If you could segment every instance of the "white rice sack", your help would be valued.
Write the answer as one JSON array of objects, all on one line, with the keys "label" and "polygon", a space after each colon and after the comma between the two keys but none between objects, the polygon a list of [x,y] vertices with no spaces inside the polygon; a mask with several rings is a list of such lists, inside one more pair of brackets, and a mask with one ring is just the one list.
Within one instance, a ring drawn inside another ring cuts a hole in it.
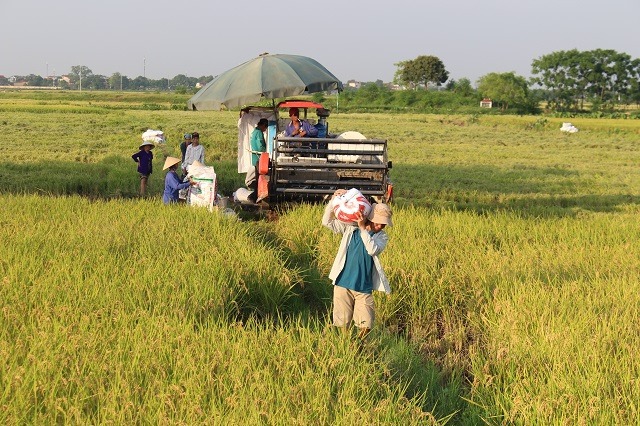
[{"label": "white rice sack", "polygon": [[164,144],[165,142],[165,137],[163,131],[149,129],[143,133],[142,136],[143,141],[147,142],[151,142],[155,144]]},{"label": "white rice sack", "polygon": [[234,203],[235,202],[250,202],[249,197],[252,193],[253,191],[250,190],[246,188],[238,188],[233,194]]},{"label": "white rice sack", "polygon": [[217,201],[217,181],[215,172],[213,167],[203,166],[192,166],[189,170],[189,177],[196,182],[196,185],[190,187],[189,192],[188,204],[192,206],[201,207],[206,207],[211,210]]},{"label": "white rice sack", "polygon": [[356,214],[360,211],[365,218],[370,214],[372,208],[370,202],[364,197],[360,191],[355,188],[353,188],[342,195],[333,198],[332,204],[334,213],[337,219],[346,223],[352,223],[357,221]]},{"label": "white rice sack", "polygon": [[574,133],[578,132],[578,128],[571,124],[573,123],[565,122],[567,123],[563,123],[561,128],[560,129],[561,131],[570,133]]}]

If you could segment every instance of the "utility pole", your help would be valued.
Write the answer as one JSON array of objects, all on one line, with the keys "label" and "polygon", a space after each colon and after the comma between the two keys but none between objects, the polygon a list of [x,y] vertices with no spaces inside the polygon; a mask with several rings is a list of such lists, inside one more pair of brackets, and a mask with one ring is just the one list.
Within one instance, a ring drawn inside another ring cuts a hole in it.
[{"label": "utility pole", "polygon": [[82,74],[82,66],[79,66],[79,90],[81,93],[82,87],[82,82],[81,84]]},{"label": "utility pole", "polygon": [[143,57],[143,78],[146,78],[146,57]]}]

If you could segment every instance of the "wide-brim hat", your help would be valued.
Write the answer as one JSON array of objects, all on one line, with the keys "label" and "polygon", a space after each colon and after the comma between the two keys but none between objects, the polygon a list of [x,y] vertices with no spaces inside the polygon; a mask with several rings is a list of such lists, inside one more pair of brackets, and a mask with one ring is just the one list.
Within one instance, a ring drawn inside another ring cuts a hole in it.
[{"label": "wide-brim hat", "polygon": [[150,145],[152,150],[155,146],[152,142],[148,141],[144,141],[139,147],[140,150],[142,150],[144,146]]},{"label": "wide-brim hat", "polygon": [[391,210],[387,204],[381,203],[374,203],[368,218],[372,222],[378,224],[384,224],[389,226],[393,226],[392,218],[392,214]]},{"label": "wide-brim hat", "polygon": [[177,158],[173,157],[167,157],[164,164],[163,170],[165,170],[176,164],[178,164],[181,160]]},{"label": "wide-brim hat", "polygon": [[191,166],[196,167],[205,167],[205,165],[199,161],[197,160],[195,160],[191,165]]}]

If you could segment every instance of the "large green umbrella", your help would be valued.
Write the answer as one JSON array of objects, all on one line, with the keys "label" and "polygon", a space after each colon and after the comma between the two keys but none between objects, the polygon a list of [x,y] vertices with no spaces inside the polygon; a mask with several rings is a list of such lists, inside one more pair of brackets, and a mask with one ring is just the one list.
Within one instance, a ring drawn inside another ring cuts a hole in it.
[{"label": "large green umbrella", "polygon": [[256,102],[264,98],[273,99],[332,90],[342,90],[343,86],[340,80],[314,59],[305,56],[278,54],[265,54],[235,67],[219,75],[199,90],[188,102],[189,109],[205,110],[220,109],[221,105],[232,108],[241,106]]}]

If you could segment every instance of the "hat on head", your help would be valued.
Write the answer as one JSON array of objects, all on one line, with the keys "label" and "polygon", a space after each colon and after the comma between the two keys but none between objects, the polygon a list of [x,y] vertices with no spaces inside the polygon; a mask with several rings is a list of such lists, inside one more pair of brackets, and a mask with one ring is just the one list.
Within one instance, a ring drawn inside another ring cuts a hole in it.
[{"label": "hat on head", "polygon": [[184,139],[187,140],[193,139],[192,138],[192,134],[190,133],[185,133],[184,135]]},{"label": "hat on head", "polygon": [[393,225],[392,220],[392,214],[391,210],[387,204],[381,203],[374,203],[368,218],[371,222],[379,224],[383,224],[391,226]]},{"label": "hat on head", "polygon": [[164,164],[163,170],[165,170],[169,168],[174,165],[178,164],[180,161],[180,159],[173,157],[167,157]]},{"label": "hat on head", "polygon": [[155,145],[152,142],[148,141],[144,141],[139,147],[140,150],[142,150],[144,146],[149,145],[151,146],[151,149],[153,149]]},{"label": "hat on head", "polygon": [[194,132],[191,134],[192,138],[199,138],[199,134],[198,132]]}]

